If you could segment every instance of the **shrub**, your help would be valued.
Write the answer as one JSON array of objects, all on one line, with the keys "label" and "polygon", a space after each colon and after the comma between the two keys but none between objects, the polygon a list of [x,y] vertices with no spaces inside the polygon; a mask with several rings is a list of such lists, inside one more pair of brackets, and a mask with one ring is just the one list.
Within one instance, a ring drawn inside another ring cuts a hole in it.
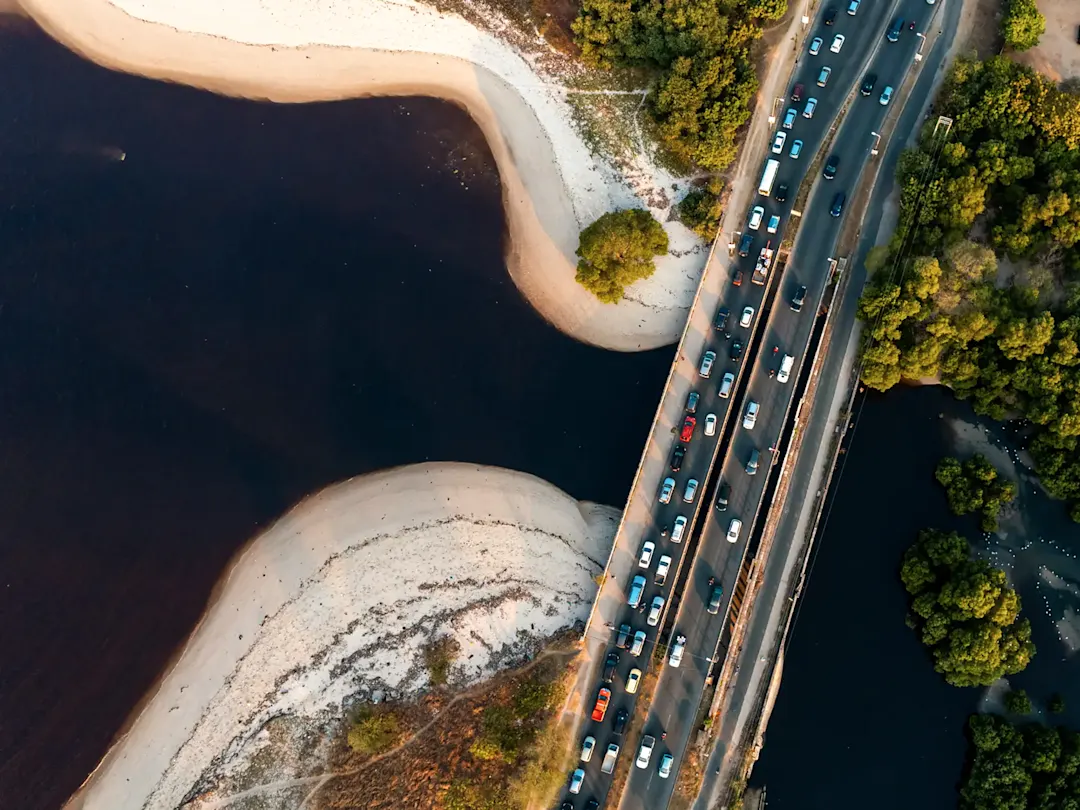
[{"label": "shrub", "polygon": [[442,686],[447,683],[450,669],[460,652],[460,643],[452,636],[446,635],[432,641],[423,649],[424,661],[429,673],[430,682],[434,686]]},{"label": "shrub", "polygon": [[401,738],[402,734],[397,716],[388,710],[379,710],[365,706],[357,715],[347,737],[348,744],[352,750],[358,753],[372,755],[383,753],[397,745]]},{"label": "shrub", "polygon": [[706,242],[712,242],[716,237],[723,211],[720,196],[723,186],[722,181],[717,178],[709,183],[706,188],[692,190],[678,203],[677,210],[680,220]]},{"label": "shrub", "polygon": [[1007,711],[1012,714],[1029,714],[1032,710],[1032,703],[1025,690],[1020,689],[1008,692],[1004,697],[1004,704]]}]

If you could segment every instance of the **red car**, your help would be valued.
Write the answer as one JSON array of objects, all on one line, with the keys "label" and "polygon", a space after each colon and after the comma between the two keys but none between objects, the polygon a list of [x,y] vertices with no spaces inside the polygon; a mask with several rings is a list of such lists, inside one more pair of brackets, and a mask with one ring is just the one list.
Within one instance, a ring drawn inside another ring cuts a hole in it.
[{"label": "red car", "polygon": [[739,270],[735,272],[733,280],[733,286],[741,286],[743,279],[743,271]]},{"label": "red car", "polygon": [[611,691],[606,688],[600,688],[595,705],[591,716],[593,721],[602,722],[606,714],[611,695]]},{"label": "red car", "polygon": [[791,97],[791,100],[793,103],[797,103],[802,100],[804,89],[803,84],[796,84],[793,89]]},{"label": "red car", "polygon": [[680,435],[680,442],[687,443],[691,441],[696,424],[696,418],[692,416],[687,416],[684,420]]}]

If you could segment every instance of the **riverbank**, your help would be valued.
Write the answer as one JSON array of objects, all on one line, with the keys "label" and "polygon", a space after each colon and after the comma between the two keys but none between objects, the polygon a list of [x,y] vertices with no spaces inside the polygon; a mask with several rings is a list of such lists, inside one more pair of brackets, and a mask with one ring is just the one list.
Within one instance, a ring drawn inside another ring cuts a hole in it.
[{"label": "riverbank", "polygon": [[460,684],[472,683],[534,651],[534,644],[586,617],[619,517],[616,509],[576,501],[546,482],[522,473],[474,465],[445,463],[416,465],[363,476],[335,485],[303,501],[244,549],[216,587],[210,605],[176,660],[123,734],[67,807],[73,809],[176,808],[194,795],[212,793],[221,779],[250,771],[252,780],[286,780],[299,774],[252,761],[267,744],[266,723],[292,721],[297,744],[309,751],[307,759],[291,763],[299,770],[317,770],[323,729],[334,723],[353,700],[413,693],[428,684],[421,649],[432,638],[453,634],[462,648],[451,679]]},{"label": "riverbank", "polygon": [[[669,219],[672,206],[687,188],[686,180],[671,175],[653,163],[636,124],[644,90],[580,90],[571,86],[574,76],[556,74],[549,65],[573,65],[567,57],[555,53],[537,36],[528,53],[511,44],[515,30],[510,22],[493,18],[492,25],[507,30],[498,37],[451,13],[440,13],[423,4],[375,1],[361,5],[243,1],[229,4],[227,13],[210,0],[171,3],[161,0],[22,0],[23,9],[55,39],[91,60],[110,68],[232,95],[281,102],[311,102],[367,96],[431,95],[464,106],[483,131],[499,169],[508,234],[507,267],[518,289],[543,316],[563,332],[587,343],[618,351],[643,351],[677,341],[708,253],[701,241],[682,225]],[[655,276],[633,287],[632,294],[617,305],[602,305],[574,281],[577,242],[580,229],[607,210],[647,206],[665,225],[672,247],[658,262]],[[597,154],[587,142],[572,102],[594,93],[627,101],[630,147],[621,154]]]}]

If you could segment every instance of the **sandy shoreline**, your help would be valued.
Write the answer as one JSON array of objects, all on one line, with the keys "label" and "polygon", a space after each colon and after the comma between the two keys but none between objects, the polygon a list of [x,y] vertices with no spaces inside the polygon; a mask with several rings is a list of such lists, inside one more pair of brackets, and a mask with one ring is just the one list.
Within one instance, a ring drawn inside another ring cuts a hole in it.
[{"label": "sandy shoreline", "polygon": [[[618,305],[601,305],[574,281],[574,253],[580,228],[604,212],[621,207],[644,206],[653,198],[672,198],[678,180],[646,164],[618,168],[591,155],[570,116],[565,88],[542,83],[549,79],[512,48],[454,15],[440,15],[420,4],[376,0],[342,9],[331,3],[237,0],[224,8],[208,0],[116,0],[21,0],[24,10],[54,38],[89,59],[110,68],[238,96],[282,102],[322,101],[366,96],[429,95],[464,106],[483,131],[500,171],[509,237],[507,264],[515,283],[534,307],[557,328],[584,342],[619,351],[646,350],[677,341],[707,255],[701,242],[679,223],[666,222],[673,252],[659,261],[656,276],[633,287],[632,294]],[[652,209],[664,221],[668,210]],[[447,53],[425,53],[425,46]]]},{"label": "sandy shoreline", "polygon": [[[380,690],[404,696],[427,684],[419,650],[428,639],[451,632],[463,648],[453,676],[462,683],[479,680],[531,648],[532,643],[586,617],[618,519],[617,509],[578,502],[546,482],[522,473],[460,463],[416,465],[359,477],[310,496],[252,542],[239,555],[215,591],[215,599],[166,675],[91,777],[66,806],[88,810],[179,807],[192,792],[220,800],[243,782],[250,758],[266,744],[265,724],[293,718],[313,735],[340,715],[342,702]],[[297,774],[260,771],[256,779],[289,781]]]}]

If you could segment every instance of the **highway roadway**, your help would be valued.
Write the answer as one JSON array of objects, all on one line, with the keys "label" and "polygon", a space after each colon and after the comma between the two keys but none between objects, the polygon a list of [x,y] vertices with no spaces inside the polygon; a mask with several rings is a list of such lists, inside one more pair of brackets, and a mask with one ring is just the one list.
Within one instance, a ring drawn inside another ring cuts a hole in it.
[{"label": "highway roadway", "polygon": [[[730,449],[717,465],[721,480],[731,485],[730,503],[726,511],[717,511],[710,502],[703,516],[701,550],[686,585],[672,633],[687,636],[686,653],[680,668],[664,667],[643,731],[658,740],[649,769],[633,769],[621,806],[622,810],[653,810],[667,806],[676,778],[660,779],[656,766],[662,753],[672,752],[677,769],[692,733],[710,663],[726,618],[726,605],[717,616],[706,613],[710,576],[722,582],[727,600],[733,588],[768,477],[772,445],[778,441],[830,269],[829,265],[842,220],[829,215],[835,193],[850,195],[876,141],[871,134],[879,129],[888,109],[878,101],[886,84],[898,91],[919,47],[918,34],[935,9],[924,0],[900,0],[894,3],[863,1],[855,18],[846,16],[842,2],[834,26],[823,25],[819,13],[813,34],[825,40],[821,56],[804,55],[794,81],[805,86],[803,97],[818,97],[817,113],[811,121],[799,116],[788,137],[788,147],[795,137],[804,140],[803,156],[795,161],[784,151],[777,182],[789,184],[788,199],[783,203],[759,197],[752,203],[765,206],[765,222],[774,212],[787,220],[802,178],[848,94],[869,72],[878,76],[874,91],[868,98],[858,94],[839,129],[832,150],[841,158],[835,179],[817,181],[804,212],[797,245],[778,287],[771,312],[760,313],[763,288],[751,285],[732,286],[724,304],[736,315],[746,305],[754,306],[765,323],[756,357],[750,355],[745,397],[732,400],[739,409],[732,419],[734,427]],[[741,270],[748,281],[757,251],[768,236],[761,230],[748,257],[734,262],[730,272]],[[796,357],[796,365],[786,385],[770,375],[785,353]],[[749,399],[761,404],[756,424],[751,431],[742,427],[741,418]],[[896,16],[906,19],[897,43],[885,41],[885,31]],[[802,312],[794,312],[788,305],[796,289],[804,284],[808,289]],[[744,522],[739,542],[731,545],[725,538],[732,517]],[[750,477],[743,468],[755,448],[762,456],[758,474]],[[836,32],[848,37],[839,57],[827,50]],[[816,86],[818,71],[826,64],[834,68],[827,88]],[[730,367],[725,349],[721,347],[714,379]],[[787,102],[777,112],[777,128],[782,121]],[[745,330],[734,328],[733,341]],[[914,19],[915,31],[906,27]]]}]

